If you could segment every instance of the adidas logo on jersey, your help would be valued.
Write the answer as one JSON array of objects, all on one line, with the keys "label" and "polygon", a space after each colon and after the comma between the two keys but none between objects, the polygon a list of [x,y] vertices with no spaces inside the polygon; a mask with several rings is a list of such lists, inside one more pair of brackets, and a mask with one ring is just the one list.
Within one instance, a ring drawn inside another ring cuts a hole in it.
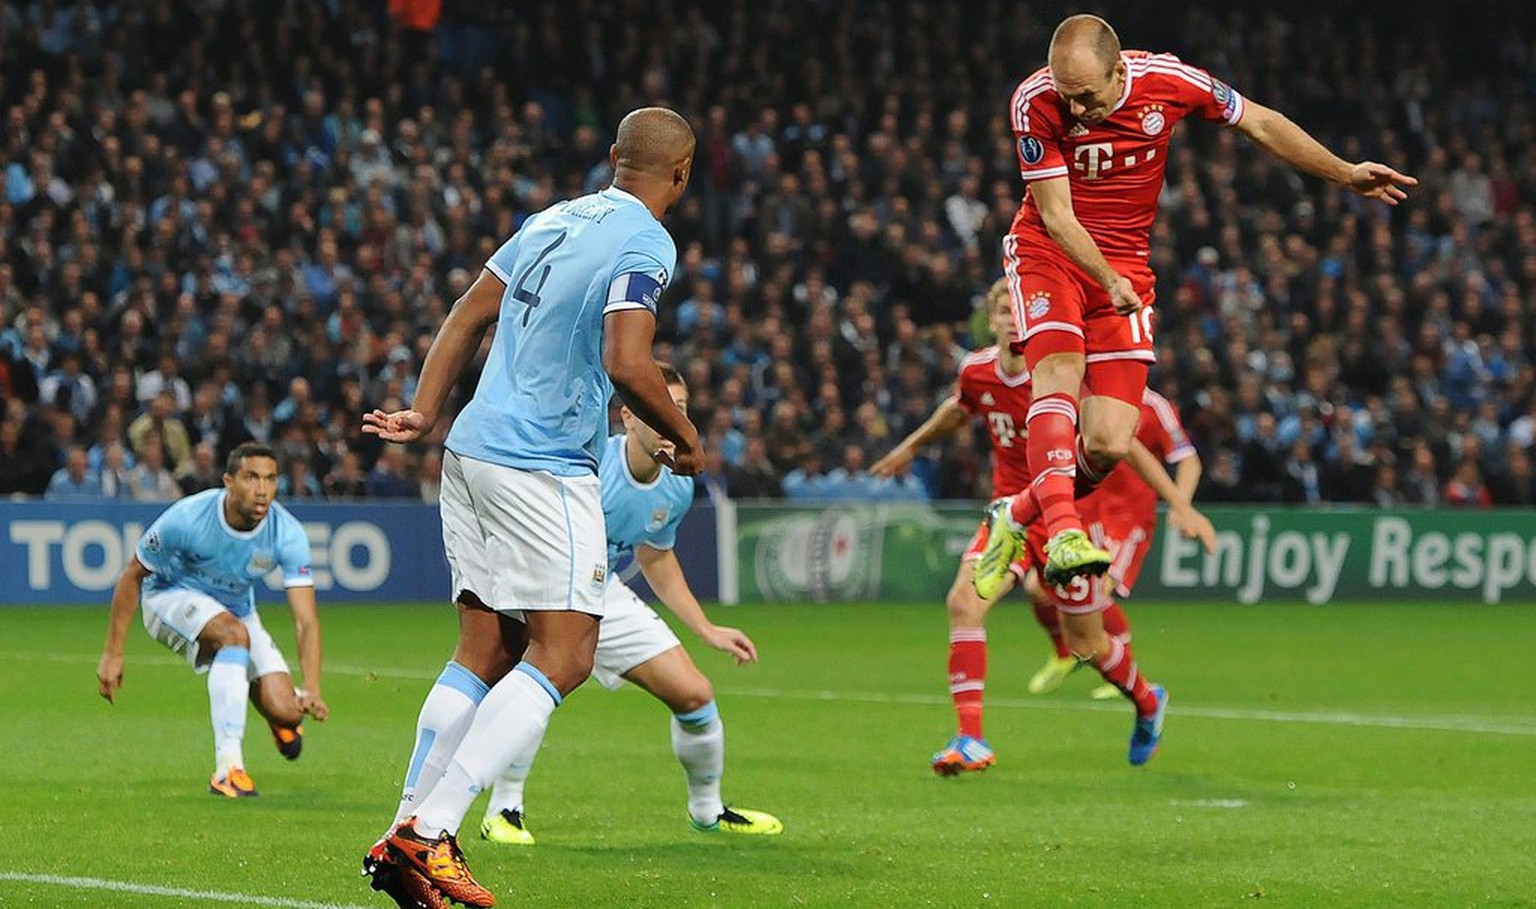
[{"label": "adidas logo on jersey", "polygon": [[984,406],[991,406],[995,404],[995,397],[989,392],[984,392],[980,399],[980,403]]}]

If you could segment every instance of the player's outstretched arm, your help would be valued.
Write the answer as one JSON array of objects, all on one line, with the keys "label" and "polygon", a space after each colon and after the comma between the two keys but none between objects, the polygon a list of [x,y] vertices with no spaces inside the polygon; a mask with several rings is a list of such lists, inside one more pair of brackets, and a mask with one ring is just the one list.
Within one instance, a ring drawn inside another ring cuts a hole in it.
[{"label": "player's outstretched arm", "polygon": [[613,310],[604,317],[603,366],[627,407],[646,424],[656,430],[661,437],[673,443],[676,449],[654,453],[676,473],[683,476],[695,476],[703,468],[703,452],[697,430],[672,400],[670,391],[652,353],[656,318],[648,308]]},{"label": "player's outstretched arm", "polygon": [[1139,311],[1143,304],[1128,278],[1115,271],[1077,217],[1072,206],[1069,178],[1063,176],[1029,182],[1029,192],[1034,199],[1048,233],[1069,258],[1098,282],[1106,291],[1116,312],[1125,315]]},{"label": "player's outstretched arm", "polygon": [[1249,100],[1241,119],[1234,128],[1271,154],[1297,169],[1345,187],[1364,196],[1395,205],[1408,197],[1403,187],[1417,186],[1418,180],[1377,162],[1351,163],[1337,156],[1282,113]]},{"label": "player's outstretched arm", "polygon": [[665,606],[708,645],[733,656],[739,665],[758,661],[755,645],[747,635],[738,629],[716,625],[709,621],[687,581],[674,551],[657,549],[642,545],[635,549],[636,559],[646,580]]},{"label": "player's outstretched arm", "polygon": [[115,703],[115,695],[122,685],[124,669],[123,653],[128,628],[139,603],[143,582],[152,572],[134,555],[119,576],[112,597],[107,634],[97,672],[100,695],[111,703]]},{"label": "player's outstretched arm", "polygon": [[1190,495],[1174,482],[1159,459],[1138,440],[1133,440],[1128,457],[1132,467],[1137,473],[1169,506],[1169,525],[1185,537],[1200,540],[1207,553],[1215,553],[1215,531],[1210,521],[1193,506]]},{"label": "player's outstretched arm", "polygon": [[388,413],[378,410],[363,415],[363,430],[391,442],[413,442],[428,434],[438,420],[443,405],[465,364],[469,362],[478,348],[488,327],[497,320],[506,285],[489,270],[482,270],[476,281],[454,305],[436,336],[423,365],[414,399],[409,409]]},{"label": "player's outstretched arm", "polygon": [[322,651],[321,634],[315,590],[312,586],[288,587],[285,592],[295,628],[295,633],[303,679],[303,694],[300,699],[300,707],[319,721],[325,721],[329,715],[329,709],[322,695]]},{"label": "player's outstretched arm", "polygon": [[1180,460],[1175,466],[1174,479],[1175,485],[1186,498],[1192,501],[1203,473],[1203,467],[1200,459],[1197,454]]},{"label": "player's outstretched arm", "polygon": [[968,423],[970,418],[955,398],[951,397],[940,404],[926,420],[888,453],[870,466],[867,473],[877,477],[893,477],[910,465],[917,453],[926,445],[952,436]]}]

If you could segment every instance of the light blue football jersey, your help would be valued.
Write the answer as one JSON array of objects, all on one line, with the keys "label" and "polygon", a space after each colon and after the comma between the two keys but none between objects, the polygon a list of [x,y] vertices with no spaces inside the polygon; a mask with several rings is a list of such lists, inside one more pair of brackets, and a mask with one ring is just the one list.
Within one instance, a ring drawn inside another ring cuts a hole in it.
[{"label": "light blue football jersey", "polygon": [[224,518],[225,489],[211,489],[174,502],[145,532],[136,546],[137,559],[152,572],[143,585],[146,594],[180,588],[208,594],[237,616],[247,616],[255,607],[255,585],[275,568],[281,567],[285,587],[312,586],[309,542],[299,521],[276,501],[261,522],[251,531],[237,531]]},{"label": "light blue football jersey", "polygon": [[671,236],[636,196],[611,186],[606,190],[555,205],[533,217],[489,259],[485,267],[506,284],[494,340],[472,401],[461,411],[446,439],[446,447],[463,456],[521,469],[545,471],[559,476],[590,475],[598,470],[599,445],[606,430],[612,386],[601,362],[605,313],[627,309],[656,310],[657,301],[675,268],[676,250]]},{"label": "light blue football jersey", "polygon": [[619,572],[627,567],[636,546],[643,545],[662,550],[672,549],[675,545],[678,526],[693,503],[695,483],[691,478],[677,476],[663,465],[657,478],[649,483],[640,483],[631,473],[624,451],[626,435],[620,434],[609,438],[602,456],[600,472],[601,498],[607,530],[610,577],[617,577]]}]

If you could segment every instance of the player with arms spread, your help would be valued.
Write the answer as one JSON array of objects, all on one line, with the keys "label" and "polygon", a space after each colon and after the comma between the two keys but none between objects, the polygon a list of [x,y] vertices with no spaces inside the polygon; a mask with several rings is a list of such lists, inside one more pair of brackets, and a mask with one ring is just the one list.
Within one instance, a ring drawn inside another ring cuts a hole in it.
[{"label": "player with arms spread", "polygon": [[[1061,603],[1071,604],[1067,589],[1041,588],[1035,571],[1042,558],[1043,531],[1038,522],[1030,529],[1029,544],[1011,564],[1006,585],[993,597],[982,598],[971,580],[973,562],[987,545],[992,525],[984,519],[964,554],[946,601],[950,626],[949,679],[959,730],[931,760],[934,771],[947,776],[985,769],[995,763],[995,754],[983,735],[983,702],[987,664],[985,619],[991,608],[1019,582],[1033,600],[1035,615],[1057,646],[1057,657],[1030,681],[1030,691],[1040,693],[1060,685],[1062,677],[1078,665],[1068,646],[1092,653],[1098,642],[1073,641],[1063,629],[1058,613]],[[871,474],[887,477],[905,468],[924,445],[953,435],[975,418],[985,418],[993,453],[993,495],[1006,497],[1027,488],[1030,477],[1024,455],[1023,422],[1031,401],[1031,381],[1020,354],[1010,348],[1009,339],[1015,334],[1013,312],[1005,281],[1000,281],[989,291],[986,302],[990,328],[998,342],[994,348],[975,351],[962,361],[954,395],[939,406],[927,421],[871,467]],[[1177,487],[1149,453],[1134,444],[1128,468],[1147,474],[1142,487],[1170,501],[1170,522],[1188,536],[1199,537],[1208,548],[1214,544],[1214,532],[1209,522],[1192,507],[1187,492]],[[1094,662],[1105,679],[1128,698],[1156,703],[1155,696],[1143,678],[1138,685],[1133,662],[1108,663]],[[1112,602],[1092,601],[1105,615],[1095,620],[1128,639],[1128,631],[1123,614]]]},{"label": "player with arms spread", "polygon": [[[734,657],[739,665],[757,661],[756,646],[743,631],[711,623],[689,586],[674,550],[678,527],[694,502],[695,482],[672,473],[655,455],[667,445],[627,407],[620,410],[626,432],[609,438],[600,465],[603,510],[607,530],[609,570],[593,674],[610,691],[629,680],[661,701],[671,711],[670,734],[674,753],[685,770],[688,792],[688,818],[694,831],[773,836],[782,832],[782,822],[766,812],[726,806],[721,797],[725,736],[711,681],[699,670],[668,625],[618,577],[634,562],[664,605],[705,643]],[[535,842],[525,823],[523,791],[539,746],[537,741],[527,754],[519,756],[495,783],[481,828],[483,838],[508,845],[531,845]],[[671,364],[660,364],[675,406],[686,414],[688,394],[686,383]]]},{"label": "player with arms spread", "polygon": [[[257,796],[257,790],[245,767],[242,750],[247,698],[268,722],[279,750],[289,761],[299,757],[302,747],[302,717],[306,712],[323,722],[330,712],[321,695],[321,638],[307,536],[297,519],[275,501],[278,471],[274,450],[253,442],[237,446],[228,456],[223,487],[181,499],[163,512],[142,536],[114,588],[107,635],[97,674],[101,696],[113,703],[123,683],[125,638],[133,612],[142,605],[142,620],[151,637],[187,659],[200,674],[206,671],[215,748],[215,771],[208,786],[211,794],[233,798]],[[256,613],[255,585],[275,569],[280,569],[293,621],[307,691],[296,691],[287,664]]]},{"label": "player with arms spread", "polygon": [[423,705],[395,821],[364,858],[363,872],[401,907],[439,907],[446,897],[478,908],[495,904],[494,894],[473,879],[454,836],[475,796],[541,739],[552,712],[592,671],[608,571],[597,465],[615,386],[630,409],[671,444],[655,454],[682,477],[699,473],[703,457],[698,432],[674,403],[652,353],[657,302],[675,268],[676,246],[659,219],[684,195],[696,142],[687,121],[671,110],[645,107],[623,118],[609,155],[616,175],[608,189],[552,206],[529,219],[496,253],[445,321],[427,355],[411,410],[364,414],[364,429],[388,441],[414,442],[432,431],[455,380],[492,324],[498,325],[478,387],[446,436],[440,509],[459,627],[458,645]]},{"label": "player with arms spread", "polygon": [[[1153,362],[1153,275],[1148,261],[1150,232],[1163,182],[1169,140],[1179,120],[1191,115],[1230,126],[1287,164],[1374,199],[1395,205],[1417,181],[1379,163],[1342,161],[1285,116],[1241,96],[1227,84],[1171,55],[1121,50],[1118,37],[1102,18],[1078,14],[1063,21],[1052,37],[1048,65],[1023,81],[1014,92],[1010,111],[1026,194],[1004,246],[1004,263],[1020,333],[1016,346],[1023,352],[1033,378],[1035,397],[1028,415],[1027,453],[1033,480],[1030,489],[997,514],[987,550],[976,563],[975,581],[983,598],[994,596],[1008,582],[1009,568],[1023,544],[1024,528],[1040,516],[1048,530],[1044,579],[1057,584],[1081,574],[1103,574],[1112,556],[1089,539],[1074,500],[1078,489],[1090,487],[1126,456],[1136,432],[1149,363]],[[1085,386],[1079,435],[1079,393]]]}]

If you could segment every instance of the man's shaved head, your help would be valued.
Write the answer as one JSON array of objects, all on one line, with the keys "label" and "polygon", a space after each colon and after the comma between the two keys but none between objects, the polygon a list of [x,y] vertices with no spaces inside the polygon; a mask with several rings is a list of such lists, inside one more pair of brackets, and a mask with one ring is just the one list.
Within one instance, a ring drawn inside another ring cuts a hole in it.
[{"label": "man's shaved head", "polygon": [[692,156],[695,145],[695,137],[689,124],[681,115],[669,109],[658,107],[636,109],[624,117],[618,127],[614,148],[616,169],[636,171],[655,176],[669,176],[679,163]]},{"label": "man's shaved head", "polygon": [[1090,58],[1099,65],[1099,73],[1107,73],[1118,62],[1121,51],[1121,46],[1117,35],[1108,23],[1100,17],[1089,14],[1078,14],[1063,20],[1053,34],[1049,49],[1048,58],[1052,69],[1067,68],[1086,63]]}]

